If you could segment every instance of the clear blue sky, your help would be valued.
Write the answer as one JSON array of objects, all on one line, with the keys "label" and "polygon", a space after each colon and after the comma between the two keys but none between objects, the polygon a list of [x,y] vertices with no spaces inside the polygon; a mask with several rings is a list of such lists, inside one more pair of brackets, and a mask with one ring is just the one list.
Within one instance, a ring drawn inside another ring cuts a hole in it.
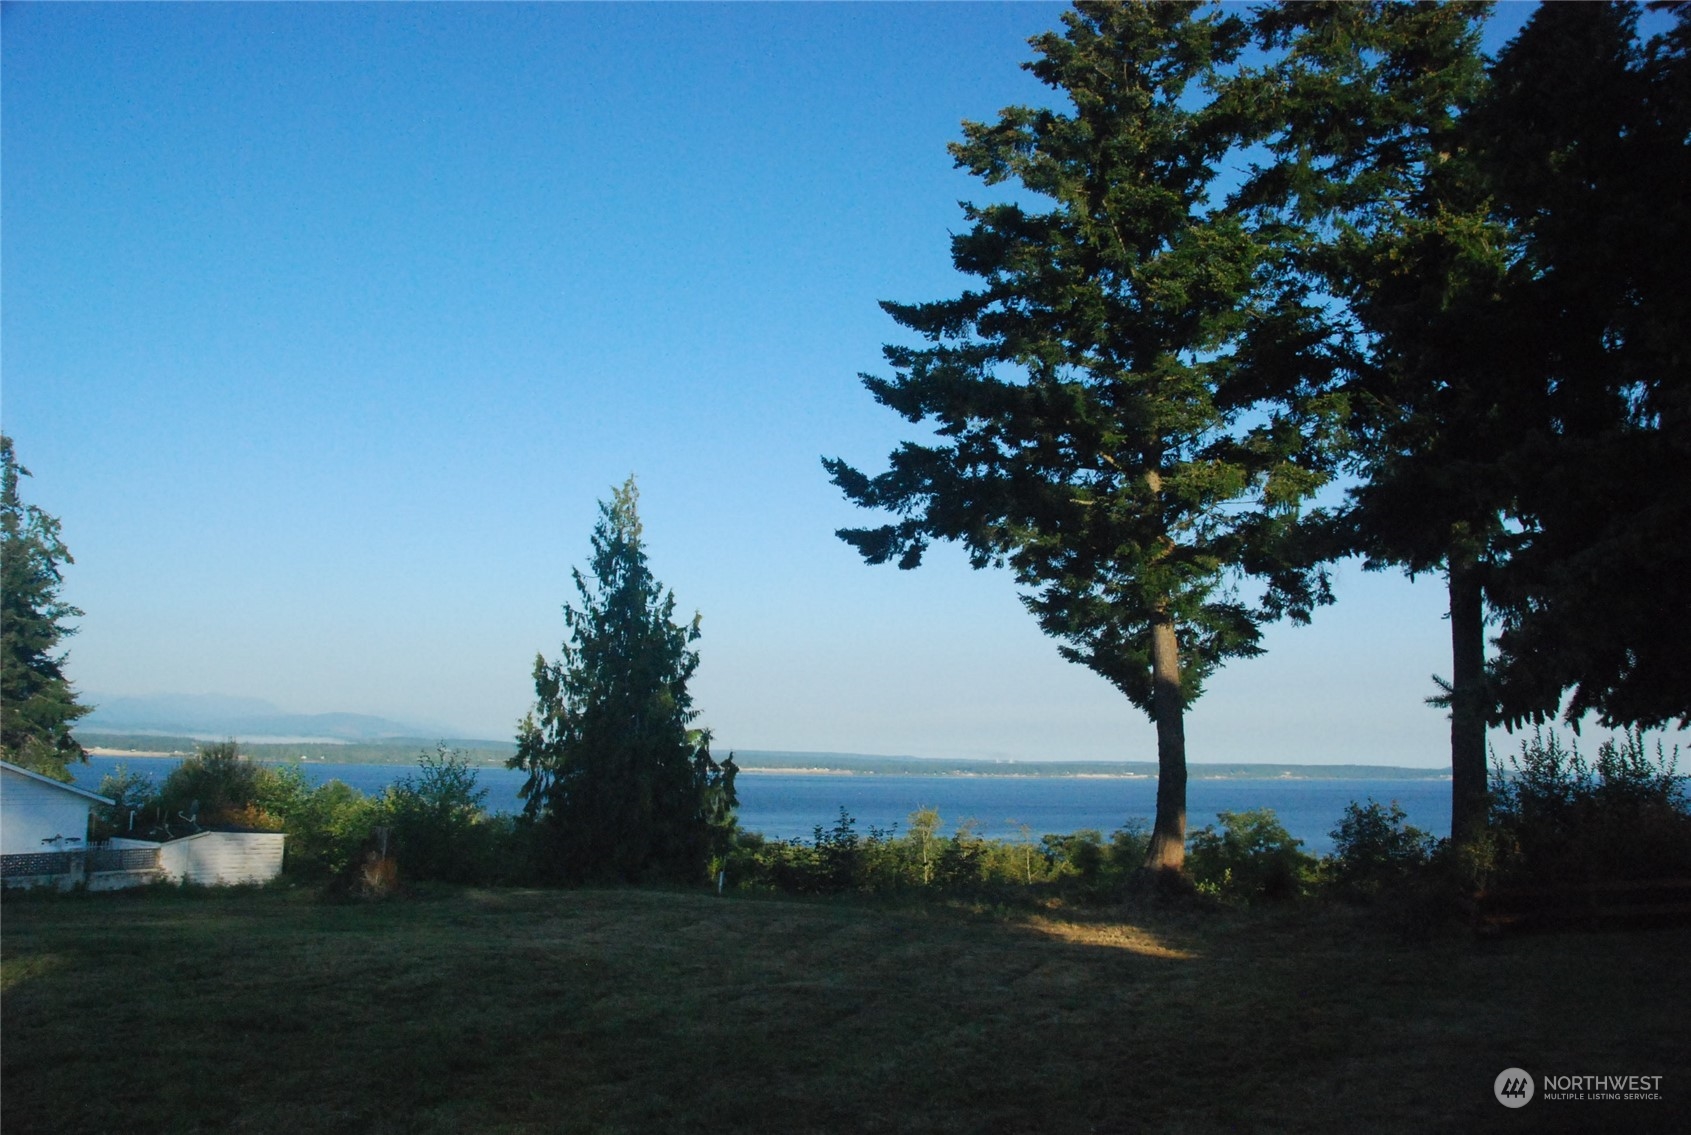
[{"label": "clear blue sky", "polygon": [[[1150,759],[1154,730],[1102,680],[1059,659],[1001,573],[971,572],[953,548],[914,573],[864,566],[832,530],[868,519],[841,501],[817,462],[830,454],[876,469],[906,428],[858,385],[896,329],[875,302],[955,294],[946,235],[962,225],[956,202],[994,193],[954,170],[945,151],[960,123],[1045,94],[1017,65],[1062,9],[1047,5],[14,5],[4,7],[3,422],[34,474],[27,497],[61,518],[74,555],[65,596],[85,610],[69,671],[91,694],[214,693],[264,697],[293,712],[374,712],[472,736],[508,737],[530,701],[533,654],[557,652],[570,566],[584,562],[597,499],[635,472],[655,571],[705,623],[696,699],[722,747],[974,756]],[[1447,764],[1445,718],[1420,703],[1449,666],[1441,584],[1342,568],[1338,603],[1309,628],[1271,630],[1268,655],[1223,672],[1187,719],[1192,759]]]}]

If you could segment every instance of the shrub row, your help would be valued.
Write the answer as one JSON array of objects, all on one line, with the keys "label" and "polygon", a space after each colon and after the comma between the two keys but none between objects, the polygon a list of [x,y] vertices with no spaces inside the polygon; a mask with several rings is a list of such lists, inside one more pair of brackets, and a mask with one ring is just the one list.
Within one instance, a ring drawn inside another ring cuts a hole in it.
[{"label": "shrub row", "polygon": [[[1536,731],[1507,764],[1493,760],[1490,840],[1459,851],[1408,824],[1398,803],[1351,803],[1331,833],[1334,851],[1323,859],[1309,855],[1269,809],[1225,813],[1190,835],[1188,866],[1197,889],[1222,899],[1244,901],[1288,899],[1320,892],[1362,902],[1415,891],[1691,877],[1691,814],[1673,753],[1657,743],[1652,756],[1639,732],[1603,743],[1592,763],[1552,734]],[[268,766],[246,761],[231,742],[203,747],[159,785],[122,767],[99,787],[118,803],[103,812],[101,834],[148,834],[162,838],[216,825],[288,832],[286,871],[299,878],[342,876],[378,838],[408,879],[491,884],[541,882],[538,832],[523,818],[485,812],[485,793],[461,753],[444,748],[422,756],[417,771],[372,797],[335,780],[312,789],[298,766]],[[729,849],[711,864],[718,884],[737,890],[809,895],[1029,888],[1090,901],[1118,897],[1144,860],[1149,832],[1132,823],[1106,836],[1094,830],[987,841],[967,822],[942,835],[940,813],[927,807],[912,813],[907,830],[870,828],[864,835],[843,807],[832,827],[816,826],[809,841],[772,839],[736,830]]]},{"label": "shrub row", "polygon": [[[1145,860],[1149,832],[1142,823],[1130,824],[1106,837],[1094,830],[1008,840],[985,840],[966,822],[948,836],[939,835],[940,815],[928,809],[913,814],[906,833],[871,828],[866,836],[857,831],[854,819],[843,808],[833,828],[816,827],[810,840],[771,840],[755,833],[737,833],[732,851],[716,864],[725,887],[794,894],[891,893],[931,890],[960,892],[1028,888],[1082,900],[1109,901],[1119,898]],[[1307,854],[1270,809],[1219,813],[1217,822],[1191,834],[1188,867],[1198,890],[1219,898],[1246,901],[1289,899],[1327,889],[1348,896],[1373,897],[1426,867],[1437,841],[1407,824],[1401,807],[1370,802],[1350,805],[1334,834],[1335,855],[1322,860]]]},{"label": "shrub row", "polygon": [[911,815],[909,830],[871,828],[866,836],[858,833],[854,819],[843,807],[832,828],[815,827],[811,841],[768,839],[757,833],[737,832],[730,852],[715,864],[723,884],[744,891],[772,891],[795,894],[890,893],[928,888],[951,891],[1010,886],[1053,886],[1084,894],[1111,894],[1143,860],[1148,839],[1144,828],[1130,825],[1106,839],[1095,830],[1034,838],[1030,829],[1018,840],[987,840],[978,835],[972,822],[961,823],[949,837],[940,833],[941,818],[937,810],[921,809]]}]

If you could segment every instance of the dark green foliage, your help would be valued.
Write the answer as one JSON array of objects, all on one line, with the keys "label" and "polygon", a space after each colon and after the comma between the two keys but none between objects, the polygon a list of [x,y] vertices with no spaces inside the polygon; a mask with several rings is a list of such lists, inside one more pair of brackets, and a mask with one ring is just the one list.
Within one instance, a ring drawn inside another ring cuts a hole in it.
[{"label": "dark green foliage", "polygon": [[988,843],[977,834],[972,823],[966,822],[957,826],[951,837],[940,845],[933,873],[933,884],[943,889],[964,890],[979,884],[986,878],[991,867]]},{"label": "dark green foliage", "polygon": [[331,780],[318,787],[307,796],[298,811],[285,818],[285,830],[287,834],[285,868],[290,874],[309,879],[331,879],[344,873],[384,818],[376,801],[339,780]]},{"label": "dark green foliage", "polygon": [[1048,834],[1041,838],[1042,850],[1050,861],[1072,874],[1085,884],[1095,881],[1105,860],[1102,836],[1099,831],[1087,829],[1067,835]]},{"label": "dark green foliage", "polygon": [[721,850],[733,824],[735,767],[731,757],[720,764],[710,756],[708,731],[690,728],[696,715],[687,685],[698,665],[699,616],[686,625],[674,623],[674,593],[665,593],[647,566],[637,509],[637,492],[632,477],[600,507],[601,517],[592,535],[591,585],[578,569],[573,574],[581,606],[564,608],[569,635],[558,663],[537,656],[534,671],[537,705],[520,725],[517,753],[508,764],[529,773],[522,791],[526,815],[544,828],[554,874],[565,880],[702,882],[711,856]]},{"label": "dark green foliage", "polygon": [[1518,246],[1507,293],[1529,334],[1510,337],[1516,363],[1541,376],[1547,420],[1517,455],[1515,511],[1522,527],[1510,560],[1494,583],[1502,621],[1496,669],[1500,719],[1515,723],[1553,721],[1568,690],[1567,721],[1593,713],[1602,724],[1650,727],[1691,718],[1691,604],[1662,601],[1691,577],[1691,375],[1685,328],[1691,325],[1691,212],[1684,187],[1691,182],[1691,70],[1686,53],[1691,8],[1679,7],[1671,30],[1647,44],[1638,41],[1636,4],[1542,5],[1497,61],[1490,96],[1474,113],[1487,152],[1487,182],[1498,210],[1515,228]]},{"label": "dark green foliage", "polygon": [[1211,824],[1192,834],[1189,857],[1191,874],[1201,890],[1224,897],[1279,900],[1292,898],[1304,893],[1312,881],[1317,862],[1301,850],[1302,841],[1292,838],[1270,808],[1238,812],[1219,812],[1220,829]]},{"label": "dark green foliage", "polygon": [[826,831],[818,824],[814,829],[813,838],[816,854],[819,889],[825,892],[837,892],[855,889],[863,875],[863,844],[855,829],[855,820],[842,805],[834,827]]},{"label": "dark green foliage", "polygon": [[974,896],[983,894],[1050,893],[1089,903],[1117,899],[1130,876],[1143,865],[1149,838],[1147,828],[1137,820],[1115,833],[1107,844],[1096,830],[1007,841],[980,838],[972,821],[959,824],[950,836],[939,836],[940,816],[931,809],[917,810],[904,833],[871,828],[866,836],[856,832],[855,821],[843,810],[832,829],[816,825],[811,842],[770,840],[757,833],[738,833],[733,846],[722,862],[729,888],[806,895],[857,893],[882,895],[921,894]]},{"label": "dark green foliage", "polygon": [[1122,896],[1137,868],[1144,862],[1150,841],[1150,826],[1136,818],[1113,832],[1107,842],[1100,832],[1088,829],[1065,835],[1045,835],[1041,842],[1059,891],[1082,901],[1105,902],[1116,900]]},{"label": "dark green foliage", "polygon": [[[953,264],[980,285],[953,300],[882,307],[922,343],[884,349],[894,377],[863,377],[875,399],[939,435],[932,444],[906,443],[891,454],[889,470],[871,478],[839,459],[823,462],[836,485],[855,503],[897,515],[888,525],[839,532],[869,561],[915,568],[934,539],[960,542],[975,566],[1008,565],[1044,631],[1063,641],[1063,656],[1096,670],[1158,723],[1161,788],[1152,865],[1176,870],[1184,835],[1184,710],[1225,659],[1259,654],[1259,623],[1284,613],[1302,619],[1327,596],[1324,576],[1288,567],[1300,503],[1328,479],[1322,452],[1332,406],[1302,396],[1323,361],[1305,352],[1316,317],[1273,241],[1260,239],[1219,197],[1221,159],[1238,143],[1232,110],[1212,105],[1205,87],[1245,46],[1244,23],[1188,4],[1082,4],[1064,16],[1065,31],[1036,37],[1030,71],[1071,104],[1065,111],[1012,106],[993,124],[966,123],[955,161],[990,185],[1015,180],[1036,204],[965,205],[968,229],[952,240]],[[1230,586],[1246,574],[1266,584],[1266,599],[1253,607]]]},{"label": "dark green foliage", "polygon": [[1330,832],[1335,848],[1328,862],[1328,877],[1342,894],[1369,899],[1412,879],[1427,866],[1438,842],[1433,836],[1404,822],[1407,815],[1395,800],[1387,807],[1370,798],[1366,804],[1349,803],[1339,824]]},{"label": "dark green foliage", "polygon": [[486,791],[476,786],[476,773],[465,764],[462,752],[440,745],[434,754],[420,754],[417,773],[400,779],[377,797],[368,796],[336,779],[307,791],[297,765],[263,769],[264,774],[283,786],[298,784],[285,809],[277,813],[287,834],[286,871],[299,879],[334,880],[341,889],[360,890],[356,867],[368,849],[384,849],[401,883],[444,881],[487,885],[535,882],[535,829],[505,814],[489,815],[482,810]]},{"label": "dark green foliage", "polygon": [[94,839],[101,840],[116,836],[143,836],[157,821],[158,786],[150,775],[121,764],[103,777],[97,789],[98,794],[112,800],[112,805],[96,805],[92,811]]},{"label": "dark green foliage", "polygon": [[85,751],[72,734],[72,725],[92,708],[80,705],[64,670],[65,653],[55,653],[62,640],[76,632],[64,622],[84,613],[61,599],[62,566],[74,562],[60,537],[60,522],[37,507],[21,502],[19,479],[31,474],[17,463],[12,438],[0,434],[0,758],[66,782],[72,779],[67,765],[87,760]]},{"label": "dark green foliage", "polygon": [[1522,741],[1519,755],[1493,765],[1492,818],[1496,848],[1493,881],[1509,885],[1557,885],[1691,878],[1691,812],[1681,778],[1676,774],[1677,748],[1667,753],[1659,740],[1652,759],[1640,730],[1601,744],[1595,762],[1586,761],[1575,747],[1565,747],[1556,735],[1536,728],[1531,738]]},{"label": "dark green foliage", "polygon": [[460,753],[441,744],[434,754],[422,753],[417,774],[404,777],[389,787],[380,802],[386,824],[392,829],[393,850],[408,880],[484,881],[493,873],[490,855],[496,832],[488,826],[483,806],[488,790],[477,787],[477,776]]},{"label": "dark green foliage", "polygon": [[228,741],[200,745],[197,753],[174,768],[159,790],[159,805],[164,825],[177,834],[221,826],[243,826],[256,810],[261,791],[261,781],[270,771],[242,755],[237,741]]},{"label": "dark green foliage", "polygon": [[[1242,195],[1282,225],[1312,286],[1332,296],[1329,338],[1340,360],[1331,389],[1349,405],[1356,485],[1329,548],[1414,572],[1445,571],[1450,585],[1453,667],[1434,703],[1452,710],[1453,830],[1459,842],[1484,843],[1485,723],[1553,720],[1571,689],[1566,720],[1651,725],[1691,717],[1690,607],[1669,601],[1691,569],[1691,397],[1684,329],[1691,321],[1691,220],[1683,187],[1691,177],[1691,112],[1686,51],[1689,8],[1676,6],[1671,31],[1641,45],[1635,4],[1542,5],[1488,71],[1477,47],[1485,5],[1376,3],[1282,5],[1261,9],[1254,24],[1268,62],[1231,88],[1241,116],[1256,122],[1274,159],[1255,169]],[[1500,624],[1500,656],[1487,673],[1486,620]]]},{"label": "dark green foliage", "polygon": [[736,832],[732,845],[718,864],[735,889],[772,890],[793,894],[823,895],[860,891],[873,892],[897,889],[907,884],[905,858],[891,832],[872,827],[866,838],[857,832],[854,818],[842,807],[833,828],[815,825],[811,842],[769,840],[758,833]]},{"label": "dark green foliage", "polygon": [[1110,834],[1109,855],[1112,862],[1123,865],[1135,860],[1135,855],[1141,855],[1150,838],[1150,827],[1144,820],[1132,819]]}]

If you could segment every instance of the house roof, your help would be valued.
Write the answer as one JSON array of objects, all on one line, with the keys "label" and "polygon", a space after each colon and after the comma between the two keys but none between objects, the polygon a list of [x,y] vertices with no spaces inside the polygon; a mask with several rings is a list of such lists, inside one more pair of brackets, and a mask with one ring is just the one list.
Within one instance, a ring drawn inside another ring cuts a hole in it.
[{"label": "house roof", "polygon": [[115,804],[114,800],[85,789],[59,781],[39,773],[2,760],[0,760],[0,767],[9,772],[18,774],[52,787],[94,802],[110,805]]}]

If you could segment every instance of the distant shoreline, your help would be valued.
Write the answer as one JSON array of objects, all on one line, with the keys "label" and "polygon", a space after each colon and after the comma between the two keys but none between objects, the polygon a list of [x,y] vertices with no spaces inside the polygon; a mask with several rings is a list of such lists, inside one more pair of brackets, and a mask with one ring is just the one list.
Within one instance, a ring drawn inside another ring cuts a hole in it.
[{"label": "distant shoreline", "polygon": [[[1036,761],[1005,762],[844,754],[765,754],[749,752],[735,755],[739,772],[752,776],[779,775],[815,777],[929,777],[1001,779],[1155,780],[1157,768],[1153,762],[1123,762],[1113,765],[1103,762],[1050,761],[1043,767]],[[1187,768],[1192,781],[1257,780],[1317,781],[1322,780],[1450,780],[1450,770],[1364,765],[1308,765],[1193,762]],[[306,746],[257,742],[242,745],[251,758],[266,763],[298,762],[307,767],[327,764],[414,768],[420,751],[394,746],[340,746],[301,753]],[[145,761],[180,760],[192,754],[190,749],[126,748],[96,743],[84,746],[92,757]],[[472,749],[464,751],[472,768],[504,768],[504,758],[500,753]]]}]

